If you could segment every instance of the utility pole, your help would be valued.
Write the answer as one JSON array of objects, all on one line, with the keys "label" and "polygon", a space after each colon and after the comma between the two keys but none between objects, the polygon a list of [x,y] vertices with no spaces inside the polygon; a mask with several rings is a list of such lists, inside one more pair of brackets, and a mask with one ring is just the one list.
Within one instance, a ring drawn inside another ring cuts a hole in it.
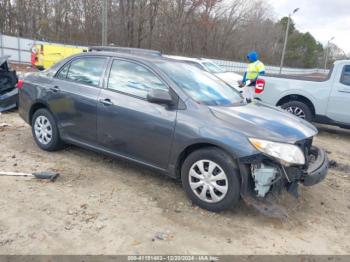
[{"label": "utility pole", "polygon": [[102,26],[102,46],[107,46],[108,44],[108,3],[107,1],[109,0],[102,0],[102,22],[101,20]]},{"label": "utility pole", "polygon": [[300,8],[297,8],[293,10],[292,14],[289,14],[288,18],[286,31],[285,34],[285,38],[282,54],[280,66],[279,74],[282,74],[282,70],[284,62],[285,54],[287,46],[288,37],[290,24],[291,16],[296,13],[299,9]]},{"label": "utility pole", "polygon": [[336,37],[333,37],[328,40],[325,52],[325,61],[324,68],[325,72],[327,70],[327,66],[329,53],[329,48],[330,42]]}]

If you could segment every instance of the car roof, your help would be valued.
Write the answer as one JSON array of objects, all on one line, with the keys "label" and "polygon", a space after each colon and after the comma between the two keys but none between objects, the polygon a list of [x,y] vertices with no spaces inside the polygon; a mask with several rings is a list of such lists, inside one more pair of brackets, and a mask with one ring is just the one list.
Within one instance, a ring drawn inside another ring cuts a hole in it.
[{"label": "car roof", "polygon": [[202,62],[206,62],[210,61],[210,60],[202,58],[194,58],[181,56],[167,55],[163,55],[163,57],[166,57],[174,60],[183,61],[188,61],[200,63]]},{"label": "car roof", "polygon": [[92,46],[88,48],[88,51],[99,51],[114,52],[123,53],[136,54],[156,56],[160,56],[162,55],[161,51],[150,49],[134,48],[130,47],[110,46]]},{"label": "car roof", "polygon": [[336,60],[334,63],[334,65],[339,65],[348,64],[350,61],[349,59],[345,59],[341,60]]},{"label": "car roof", "polygon": [[152,62],[169,61],[174,62],[174,60],[164,56],[159,56],[143,54],[143,53],[138,54],[134,53],[129,53],[110,51],[91,51],[87,52],[79,53],[79,54],[75,56],[89,56],[93,55],[115,57],[131,59],[135,60],[139,60],[147,62]]}]

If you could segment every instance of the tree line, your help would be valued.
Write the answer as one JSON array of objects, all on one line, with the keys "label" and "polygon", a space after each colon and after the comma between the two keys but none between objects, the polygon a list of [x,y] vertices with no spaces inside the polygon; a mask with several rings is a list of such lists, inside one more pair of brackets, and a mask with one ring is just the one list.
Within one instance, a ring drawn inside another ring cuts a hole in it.
[{"label": "tree line", "polygon": [[[168,54],[173,54],[197,57],[206,57],[222,59],[243,61],[248,51],[257,50],[265,64],[278,65],[280,61],[286,27],[287,18],[276,21],[271,7],[263,0],[254,0],[250,1],[242,0],[108,0],[108,43],[112,45],[156,49]],[[99,45],[101,41],[102,0],[0,0],[0,33],[48,41],[71,44],[90,45]],[[322,67],[325,55],[325,48],[309,33],[300,33],[292,21],[285,62],[285,66],[302,67]],[[333,46],[330,54],[339,53],[334,51],[337,46]]]}]

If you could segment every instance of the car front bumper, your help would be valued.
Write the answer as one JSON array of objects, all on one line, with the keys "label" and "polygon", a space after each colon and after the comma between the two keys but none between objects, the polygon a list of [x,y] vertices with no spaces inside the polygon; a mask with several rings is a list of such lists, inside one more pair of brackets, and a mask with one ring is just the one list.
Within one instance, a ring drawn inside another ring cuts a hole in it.
[{"label": "car front bumper", "polygon": [[[281,193],[283,189],[296,197],[298,196],[298,188],[299,184],[303,184],[305,186],[312,186],[322,181],[326,176],[328,172],[328,160],[326,152],[322,149],[312,146],[311,146],[308,152],[308,158],[307,165],[303,166],[283,166],[275,160],[268,157],[260,153],[249,157],[238,159],[238,163],[241,175],[241,197],[248,205],[252,206],[264,214],[270,217],[280,218],[284,218],[288,216],[287,212],[285,208],[276,203],[276,194]],[[260,182],[258,175],[269,176],[269,174],[263,173],[254,176],[252,170],[260,166],[269,166],[271,171],[270,175],[277,174],[270,183],[265,184]],[[263,188],[263,194],[259,193],[259,189]]]},{"label": "car front bumper", "polygon": [[329,161],[328,160],[326,152],[322,149],[316,147],[312,147],[313,153],[317,156],[315,160],[310,163],[308,168],[304,173],[302,177],[302,181],[303,185],[307,186],[311,186],[316,184],[323,180],[326,176],[328,172]]},{"label": "car front bumper", "polygon": [[15,88],[10,91],[3,93],[5,94],[0,94],[0,112],[2,112],[16,108],[18,104],[18,90],[19,89]]}]

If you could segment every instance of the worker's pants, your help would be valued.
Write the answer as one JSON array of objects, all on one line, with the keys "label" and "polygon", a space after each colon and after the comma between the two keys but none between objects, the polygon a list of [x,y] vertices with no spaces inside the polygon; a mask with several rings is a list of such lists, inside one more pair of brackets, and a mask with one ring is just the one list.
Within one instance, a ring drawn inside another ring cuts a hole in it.
[{"label": "worker's pants", "polygon": [[253,101],[252,100],[254,99],[255,91],[255,82],[254,85],[244,86],[243,89],[243,97],[247,100]]}]

